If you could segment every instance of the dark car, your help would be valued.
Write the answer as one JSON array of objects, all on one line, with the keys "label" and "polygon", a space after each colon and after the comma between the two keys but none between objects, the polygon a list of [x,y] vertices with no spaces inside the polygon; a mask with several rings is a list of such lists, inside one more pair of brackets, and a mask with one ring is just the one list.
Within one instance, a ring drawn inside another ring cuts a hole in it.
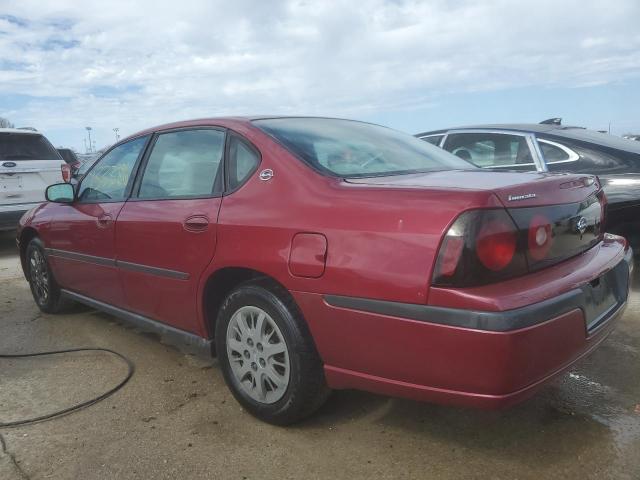
[{"label": "dark car", "polygon": [[246,410],[267,421],[284,424],[311,414],[325,399],[329,389],[353,388],[422,400],[480,407],[502,407],[521,401],[600,344],[611,331],[627,302],[631,251],[623,238],[603,233],[601,221],[605,198],[595,176],[485,171],[409,135],[371,124],[337,118],[223,118],[182,122],[149,129],[121,141],[106,152],[75,186],[67,182],[47,188],[47,202],[23,216],[17,236],[23,268],[38,307],[45,312],[57,313],[72,299],[138,324],[215,350],[227,385]]},{"label": "dark car", "polygon": [[628,238],[636,252],[640,254],[640,143],[635,141],[579,127],[561,125],[560,119],[551,119],[540,124],[515,124],[487,125],[453,128],[420,133],[417,137],[453,153],[477,166],[485,169],[548,172],[561,172],[598,175],[607,196],[606,231]]},{"label": "dark car", "polygon": [[67,164],[72,165],[78,164],[78,166],[80,162],[76,154],[72,149],[66,148],[58,148],[57,150],[60,154]]}]

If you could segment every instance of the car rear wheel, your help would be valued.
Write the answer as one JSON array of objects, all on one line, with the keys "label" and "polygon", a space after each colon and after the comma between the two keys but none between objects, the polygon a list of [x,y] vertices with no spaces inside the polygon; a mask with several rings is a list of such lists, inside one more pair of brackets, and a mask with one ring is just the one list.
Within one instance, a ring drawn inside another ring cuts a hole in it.
[{"label": "car rear wheel", "polygon": [[33,297],[37,305],[42,312],[49,313],[58,313],[66,309],[71,305],[71,301],[62,297],[60,289],[55,280],[47,260],[42,243],[38,238],[34,238],[29,243],[26,250],[26,273]]},{"label": "car rear wheel", "polygon": [[322,363],[303,318],[297,306],[286,290],[266,282],[253,282],[241,285],[226,298],[219,312],[216,324],[216,348],[225,380],[233,395],[244,408],[259,419],[270,423],[282,425],[293,423],[311,414],[325,402],[329,392],[325,382]]}]

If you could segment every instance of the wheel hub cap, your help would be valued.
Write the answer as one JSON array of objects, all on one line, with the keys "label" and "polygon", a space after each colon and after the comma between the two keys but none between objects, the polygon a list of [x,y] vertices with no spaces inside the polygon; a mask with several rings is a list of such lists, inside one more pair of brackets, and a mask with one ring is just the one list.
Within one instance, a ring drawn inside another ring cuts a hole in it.
[{"label": "wheel hub cap", "polygon": [[273,319],[263,309],[253,306],[245,306],[236,311],[228,324],[226,338],[227,354],[233,375],[240,386],[252,399],[262,403],[273,403],[281,399],[287,390],[290,374],[290,365],[288,349],[281,331]]}]

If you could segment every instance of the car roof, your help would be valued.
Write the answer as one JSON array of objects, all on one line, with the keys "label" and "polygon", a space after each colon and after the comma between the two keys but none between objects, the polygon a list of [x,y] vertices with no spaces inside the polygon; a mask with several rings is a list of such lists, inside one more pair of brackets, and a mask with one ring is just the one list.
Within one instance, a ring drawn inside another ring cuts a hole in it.
[{"label": "car roof", "polygon": [[416,136],[421,137],[431,135],[443,134],[450,131],[471,129],[478,130],[498,130],[515,131],[539,134],[543,134],[600,145],[606,147],[627,151],[640,154],[640,142],[597,131],[575,126],[556,125],[548,124],[495,124],[475,125],[430,131],[416,134]]},{"label": "car roof", "polygon": [[38,135],[42,135],[42,133],[34,130],[18,128],[0,128],[0,133],[10,133],[19,134]]},{"label": "car roof", "polygon": [[352,121],[362,123],[370,123],[365,121],[355,120],[343,118],[305,115],[249,115],[247,116],[226,116],[202,118],[196,119],[173,122],[152,127],[135,133],[119,141],[118,144],[140,136],[159,131],[190,127],[203,126],[217,126],[231,128],[235,125],[247,125],[256,120],[279,119],[323,119]]}]

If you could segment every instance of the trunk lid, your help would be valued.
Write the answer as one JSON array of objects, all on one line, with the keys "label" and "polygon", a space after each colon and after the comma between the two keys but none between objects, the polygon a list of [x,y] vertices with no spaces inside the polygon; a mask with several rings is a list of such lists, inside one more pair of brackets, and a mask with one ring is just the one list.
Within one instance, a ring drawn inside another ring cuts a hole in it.
[{"label": "trunk lid", "polygon": [[472,171],[443,171],[430,173],[368,178],[346,179],[349,183],[363,184],[391,188],[416,188],[427,189],[489,191],[497,197],[505,208],[517,231],[517,251],[526,258],[526,271],[535,271],[557,263],[588,250],[603,238],[603,230],[605,199],[596,176],[586,175],[502,172]]},{"label": "trunk lid", "polygon": [[458,189],[477,191],[490,191],[498,197],[506,208],[561,204],[579,202],[596,193],[601,188],[598,179],[591,175],[556,174],[529,172],[504,172],[477,170],[437,171],[433,172],[390,176],[351,178],[344,179],[347,183],[394,188],[408,188],[441,189],[445,190]]}]

